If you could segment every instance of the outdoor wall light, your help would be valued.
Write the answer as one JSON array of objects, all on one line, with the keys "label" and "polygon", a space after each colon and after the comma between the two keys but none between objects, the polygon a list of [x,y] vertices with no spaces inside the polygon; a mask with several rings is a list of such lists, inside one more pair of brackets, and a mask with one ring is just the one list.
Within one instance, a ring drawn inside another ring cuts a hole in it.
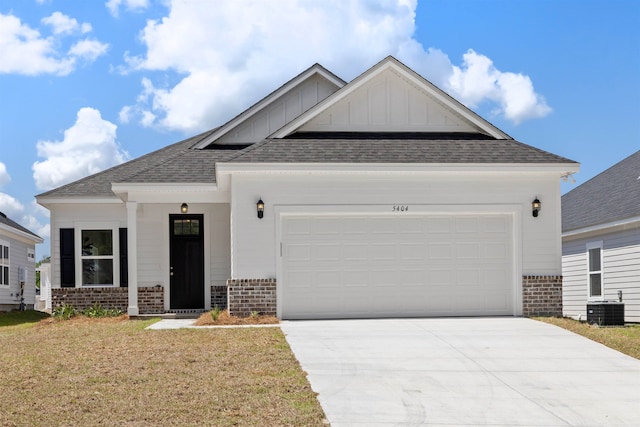
[{"label": "outdoor wall light", "polygon": [[534,217],[538,217],[539,212],[541,209],[541,204],[540,200],[536,197],[532,203],[532,216]]},{"label": "outdoor wall light", "polygon": [[188,205],[187,203],[183,203],[180,208],[181,213],[185,214],[188,213]]},{"label": "outdoor wall light", "polygon": [[264,203],[261,198],[260,198],[257,203],[257,217],[260,219],[262,219],[264,214]]}]

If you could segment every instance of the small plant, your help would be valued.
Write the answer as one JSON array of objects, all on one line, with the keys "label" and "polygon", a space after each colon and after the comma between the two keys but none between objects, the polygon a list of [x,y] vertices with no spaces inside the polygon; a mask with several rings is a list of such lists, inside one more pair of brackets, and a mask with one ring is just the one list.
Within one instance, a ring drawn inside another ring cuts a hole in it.
[{"label": "small plant", "polygon": [[250,317],[253,319],[257,319],[259,316],[259,312],[257,311],[253,311],[250,313]]},{"label": "small plant", "polygon": [[108,309],[102,307],[100,303],[95,302],[92,306],[82,311],[82,315],[91,318],[112,317],[116,317],[122,314],[122,311],[116,308],[112,308]]},{"label": "small plant", "polygon": [[223,310],[221,308],[216,305],[210,312],[211,316],[213,321],[217,321],[219,317]]},{"label": "small plant", "polygon": [[74,317],[78,314],[77,310],[70,304],[66,304],[64,302],[54,308],[52,315],[53,317],[62,319],[67,320]]}]

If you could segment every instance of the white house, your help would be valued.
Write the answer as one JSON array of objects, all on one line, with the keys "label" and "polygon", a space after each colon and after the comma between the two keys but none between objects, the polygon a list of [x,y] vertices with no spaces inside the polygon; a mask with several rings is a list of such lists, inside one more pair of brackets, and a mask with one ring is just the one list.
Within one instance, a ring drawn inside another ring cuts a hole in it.
[{"label": "white house", "polygon": [[578,163],[518,142],[390,56],[347,84],[317,63],[222,126],[108,170],[37,196],[37,201],[51,211],[53,300],[82,305],[95,301],[126,307],[129,314],[198,310],[227,305],[233,314],[246,315],[253,311],[272,313],[285,319],[310,318],[561,314],[560,178],[579,169]]},{"label": "white house", "polygon": [[629,322],[640,322],[640,150],[562,196],[562,226],[563,254],[562,258],[564,281],[563,297],[564,305],[563,312],[565,316],[585,319],[587,303],[622,300],[624,304],[624,321]]},{"label": "white house", "polygon": [[0,212],[0,311],[8,311],[16,309],[33,309],[35,297],[35,245],[43,242],[43,239],[19,224],[7,217],[4,213]]}]

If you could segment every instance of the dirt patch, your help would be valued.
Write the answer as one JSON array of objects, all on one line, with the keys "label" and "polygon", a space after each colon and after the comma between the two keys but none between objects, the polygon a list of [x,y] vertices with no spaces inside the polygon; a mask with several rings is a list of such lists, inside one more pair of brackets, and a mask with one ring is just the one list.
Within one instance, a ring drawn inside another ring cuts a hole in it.
[{"label": "dirt patch", "polygon": [[194,324],[197,326],[224,325],[247,325],[270,324],[278,324],[279,320],[277,317],[264,315],[259,315],[242,318],[230,315],[227,310],[223,310],[218,316],[216,320],[214,320],[210,312],[203,313]]}]

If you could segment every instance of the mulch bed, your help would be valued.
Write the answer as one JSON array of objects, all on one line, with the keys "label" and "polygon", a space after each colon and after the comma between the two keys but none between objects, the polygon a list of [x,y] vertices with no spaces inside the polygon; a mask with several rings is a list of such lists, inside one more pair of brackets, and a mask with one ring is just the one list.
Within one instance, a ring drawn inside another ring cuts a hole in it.
[{"label": "mulch bed", "polygon": [[203,313],[193,325],[199,326],[226,325],[249,325],[272,324],[279,324],[279,320],[276,316],[261,315],[246,317],[243,318],[230,315],[227,310],[223,310],[218,316],[216,320],[214,320],[210,312]]}]

